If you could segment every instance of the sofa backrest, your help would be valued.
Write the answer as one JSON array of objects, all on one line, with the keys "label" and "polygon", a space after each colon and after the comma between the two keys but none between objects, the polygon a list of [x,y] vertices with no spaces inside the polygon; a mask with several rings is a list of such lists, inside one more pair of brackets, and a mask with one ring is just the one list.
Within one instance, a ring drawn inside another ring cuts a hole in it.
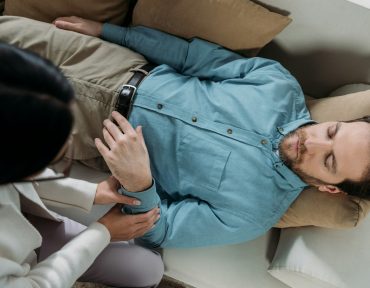
[{"label": "sofa backrest", "polygon": [[282,63],[300,82],[306,94],[316,97],[322,97],[327,95],[333,90],[343,85],[351,83],[370,83],[370,39],[369,35],[370,19],[370,9],[354,4],[346,0],[301,0],[297,1],[287,0],[260,0],[255,2],[266,7],[271,10],[290,16],[293,20],[279,35],[260,52],[259,56],[275,59]]}]

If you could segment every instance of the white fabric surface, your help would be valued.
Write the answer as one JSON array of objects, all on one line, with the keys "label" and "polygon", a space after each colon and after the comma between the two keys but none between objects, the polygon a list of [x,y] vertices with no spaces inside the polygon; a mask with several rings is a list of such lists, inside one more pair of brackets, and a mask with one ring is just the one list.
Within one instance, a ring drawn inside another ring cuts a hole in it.
[{"label": "white fabric surface", "polygon": [[269,268],[269,273],[273,276],[291,287],[298,288],[331,288],[335,287],[342,288],[364,288],[370,286],[370,275],[369,271],[370,263],[370,251],[369,247],[370,239],[370,218],[367,218],[356,228],[348,230],[334,230],[310,227],[304,228],[291,228],[282,230],[278,247],[274,258]]}]

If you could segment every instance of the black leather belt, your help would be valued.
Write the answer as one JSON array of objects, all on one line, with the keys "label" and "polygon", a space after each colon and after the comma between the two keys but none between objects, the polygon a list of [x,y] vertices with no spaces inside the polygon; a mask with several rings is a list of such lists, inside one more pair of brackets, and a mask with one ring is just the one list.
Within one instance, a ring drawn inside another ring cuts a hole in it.
[{"label": "black leather belt", "polygon": [[117,100],[115,107],[117,111],[127,118],[130,114],[135,94],[138,87],[142,81],[147,75],[156,65],[151,64],[147,64],[134,71],[133,75],[128,82],[128,83],[123,85]]}]

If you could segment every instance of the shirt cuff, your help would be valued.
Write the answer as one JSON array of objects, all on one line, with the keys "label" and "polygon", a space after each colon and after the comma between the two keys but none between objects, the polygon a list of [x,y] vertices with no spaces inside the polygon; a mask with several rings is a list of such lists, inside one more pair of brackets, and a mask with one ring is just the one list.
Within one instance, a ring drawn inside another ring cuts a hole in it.
[{"label": "shirt cuff", "polygon": [[135,198],[141,201],[141,205],[137,205],[133,206],[125,204],[122,208],[122,211],[127,214],[134,214],[143,213],[148,211],[154,208],[159,206],[160,200],[160,199],[157,193],[156,192],[156,188],[155,181],[153,178],[153,182],[152,185],[148,189],[141,192],[130,192],[126,190],[122,187],[118,190],[119,193],[126,196]]},{"label": "shirt cuff", "polygon": [[124,40],[127,33],[127,28],[107,23],[104,23],[102,28],[102,32],[101,33],[100,38],[109,42],[115,43],[120,45],[124,45]]}]

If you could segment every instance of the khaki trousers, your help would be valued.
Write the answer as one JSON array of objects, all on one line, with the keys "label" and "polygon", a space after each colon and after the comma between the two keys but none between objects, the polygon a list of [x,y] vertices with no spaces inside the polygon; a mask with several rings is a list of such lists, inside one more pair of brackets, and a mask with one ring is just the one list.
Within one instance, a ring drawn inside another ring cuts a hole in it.
[{"label": "khaki trousers", "polygon": [[8,43],[32,51],[49,60],[59,67],[70,82],[74,89],[76,98],[76,102],[74,106],[75,123],[73,131],[74,137],[74,158],[83,162],[90,167],[101,169],[106,168],[94,143],[95,138],[102,138],[102,123],[104,119],[109,118],[113,110],[122,85],[128,82],[135,69],[147,63],[144,57],[124,47],[109,43],[97,38],[55,28],[54,25],[25,18],[10,16],[0,16],[0,41]]}]

